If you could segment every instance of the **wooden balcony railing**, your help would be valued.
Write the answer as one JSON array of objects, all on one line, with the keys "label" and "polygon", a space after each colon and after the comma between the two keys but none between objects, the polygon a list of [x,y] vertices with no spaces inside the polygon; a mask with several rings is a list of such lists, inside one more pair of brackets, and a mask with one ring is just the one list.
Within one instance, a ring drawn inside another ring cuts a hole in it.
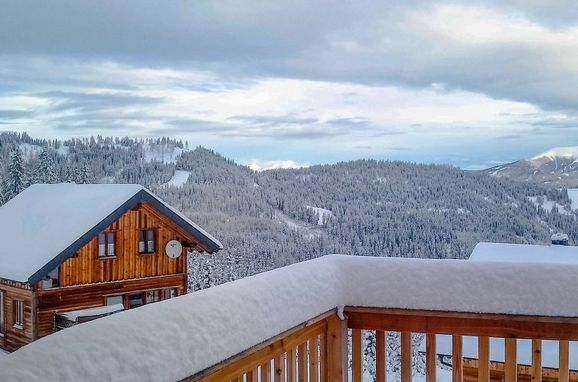
[{"label": "wooden balcony railing", "polygon": [[[426,346],[426,382],[436,382],[436,334],[452,335],[452,381],[459,382],[469,379],[484,382],[491,381],[489,337],[505,338],[505,353],[504,376],[491,379],[516,382],[518,378],[516,339],[532,339],[531,382],[542,382],[541,342],[546,339],[559,341],[558,381],[569,382],[569,340],[578,340],[578,319],[507,315],[459,313],[373,308],[345,308],[343,320],[333,310],[185,380],[190,381],[215,382],[229,381],[236,382],[302,382],[347,381],[350,375],[353,382],[361,382],[363,369],[363,349],[362,332],[368,330],[374,331],[376,342],[375,369],[375,382],[385,382],[387,375],[387,332],[399,332],[401,339],[401,358],[399,367],[402,382],[410,382],[412,378],[412,333],[425,334]],[[465,378],[462,353],[462,336],[478,336],[477,376]],[[348,329],[352,344],[348,350]]]},{"label": "wooden balcony railing", "polygon": [[[365,331],[372,331],[376,345],[374,370],[376,381],[383,382],[389,377],[386,362],[400,373],[401,382],[411,382],[415,354],[413,333],[425,336],[425,377],[427,382],[433,382],[449,375],[445,369],[441,375],[436,367],[436,335],[452,335],[451,379],[456,382],[468,381],[549,382],[554,378],[563,382],[576,380],[576,373],[569,371],[574,355],[569,354],[569,341],[578,341],[578,265],[488,263],[451,260],[427,260],[328,256],[267,272],[198,292],[131,310],[66,329],[35,342],[0,360],[0,381],[80,381],[118,380],[123,381],[281,382],[361,382],[367,361],[362,359]],[[541,367],[542,340],[559,340],[559,364],[556,369]],[[532,366],[518,366],[516,339],[531,339],[533,346]],[[505,358],[498,371],[489,338],[504,338]],[[478,337],[477,361],[464,357],[463,336]],[[400,334],[400,357],[389,357],[386,350],[390,332]]]}]

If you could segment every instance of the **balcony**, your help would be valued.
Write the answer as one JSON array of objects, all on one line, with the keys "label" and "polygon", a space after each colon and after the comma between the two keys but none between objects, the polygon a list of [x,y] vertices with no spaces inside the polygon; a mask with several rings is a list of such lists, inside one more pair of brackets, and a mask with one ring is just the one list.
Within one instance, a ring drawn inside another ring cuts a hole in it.
[{"label": "balcony", "polygon": [[[401,346],[398,366],[402,382],[412,381],[412,333],[422,333],[425,338],[425,381],[436,381],[436,334],[452,335],[451,376],[452,381],[476,380],[481,381],[499,380],[515,381],[524,379],[517,358],[516,338],[532,340],[532,364],[528,367],[532,382],[552,378],[551,370],[541,367],[542,340],[558,340],[559,360],[555,376],[559,381],[569,381],[571,376],[569,342],[578,339],[578,265],[489,263],[452,260],[429,260],[328,256],[261,274],[177,298],[141,307],[67,329],[25,347],[0,361],[0,380],[119,380],[307,382],[362,380],[363,335],[368,331],[375,335],[376,348],[374,368],[377,381],[384,382],[386,377],[386,332],[400,332]],[[478,354],[474,376],[464,364],[463,336],[477,336]],[[503,374],[492,369],[490,338],[504,338]]]}]

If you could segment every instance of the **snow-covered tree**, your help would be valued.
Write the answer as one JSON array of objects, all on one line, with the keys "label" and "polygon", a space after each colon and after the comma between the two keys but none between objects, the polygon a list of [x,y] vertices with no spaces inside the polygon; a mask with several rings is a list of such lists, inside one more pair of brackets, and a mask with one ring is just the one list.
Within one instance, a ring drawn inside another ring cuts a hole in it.
[{"label": "snow-covered tree", "polygon": [[8,200],[19,194],[21,192],[27,187],[27,177],[25,172],[23,159],[20,151],[17,147],[10,155],[10,162],[8,168],[8,173],[6,185],[5,190],[5,196]]},{"label": "snow-covered tree", "polygon": [[40,154],[38,160],[38,164],[35,170],[33,178],[36,183],[56,183],[58,180],[54,170],[54,164],[52,159],[47,149],[45,147]]}]

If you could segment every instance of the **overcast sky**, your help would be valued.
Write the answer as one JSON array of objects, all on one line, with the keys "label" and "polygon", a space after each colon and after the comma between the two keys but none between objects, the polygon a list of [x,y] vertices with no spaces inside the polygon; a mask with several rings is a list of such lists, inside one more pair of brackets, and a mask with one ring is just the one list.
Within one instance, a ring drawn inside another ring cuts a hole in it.
[{"label": "overcast sky", "polygon": [[112,0],[86,1],[0,0],[0,130],[26,131],[34,137],[64,137],[97,135],[171,136],[188,140],[191,145],[204,145],[242,163],[297,164],[327,163],[358,158],[395,159],[453,164],[465,168],[481,168],[534,155],[551,147],[578,145],[578,0],[513,0],[446,2],[412,0],[300,1],[151,1]]}]

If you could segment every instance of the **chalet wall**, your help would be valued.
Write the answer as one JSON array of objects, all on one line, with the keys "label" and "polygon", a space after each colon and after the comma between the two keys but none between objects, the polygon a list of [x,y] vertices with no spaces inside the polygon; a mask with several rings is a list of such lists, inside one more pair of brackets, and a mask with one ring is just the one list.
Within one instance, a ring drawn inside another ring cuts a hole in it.
[{"label": "chalet wall", "polygon": [[[116,256],[112,258],[98,259],[98,237],[93,238],[89,243],[79,250],[77,256],[68,259],[60,265],[60,286],[69,286],[129,279],[175,274],[186,273],[186,256],[181,256],[176,259],[171,259],[163,253],[167,242],[174,239],[180,241],[197,242],[191,235],[146,203],[139,203],[111,225],[107,230],[116,231]],[[156,229],[157,235],[157,250],[155,254],[139,255],[138,250],[138,237],[140,229]]]},{"label": "chalet wall", "polygon": [[[0,282],[0,291],[4,292],[4,329],[5,327],[4,337],[0,336],[0,347],[6,350],[11,351],[15,350],[24,345],[31,342],[35,337],[35,316],[33,312],[35,301],[34,292],[27,288],[22,288]],[[24,315],[22,328],[14,327],[14,315],[13,308],[14,300],[20,300],[24,302]]]},{"label": "chalet wall", "polygon": [[103,306],[105,305],[105,296],[110,296],[161,289],[176,288],[178,295],[186,293],[186,274],[178,274],[161,277],[147,278],[135,280],[103,283],[98,284],[41,290],[37,291],[38,327],[38,338],[52,333],[54,326],[54,313]]}]

